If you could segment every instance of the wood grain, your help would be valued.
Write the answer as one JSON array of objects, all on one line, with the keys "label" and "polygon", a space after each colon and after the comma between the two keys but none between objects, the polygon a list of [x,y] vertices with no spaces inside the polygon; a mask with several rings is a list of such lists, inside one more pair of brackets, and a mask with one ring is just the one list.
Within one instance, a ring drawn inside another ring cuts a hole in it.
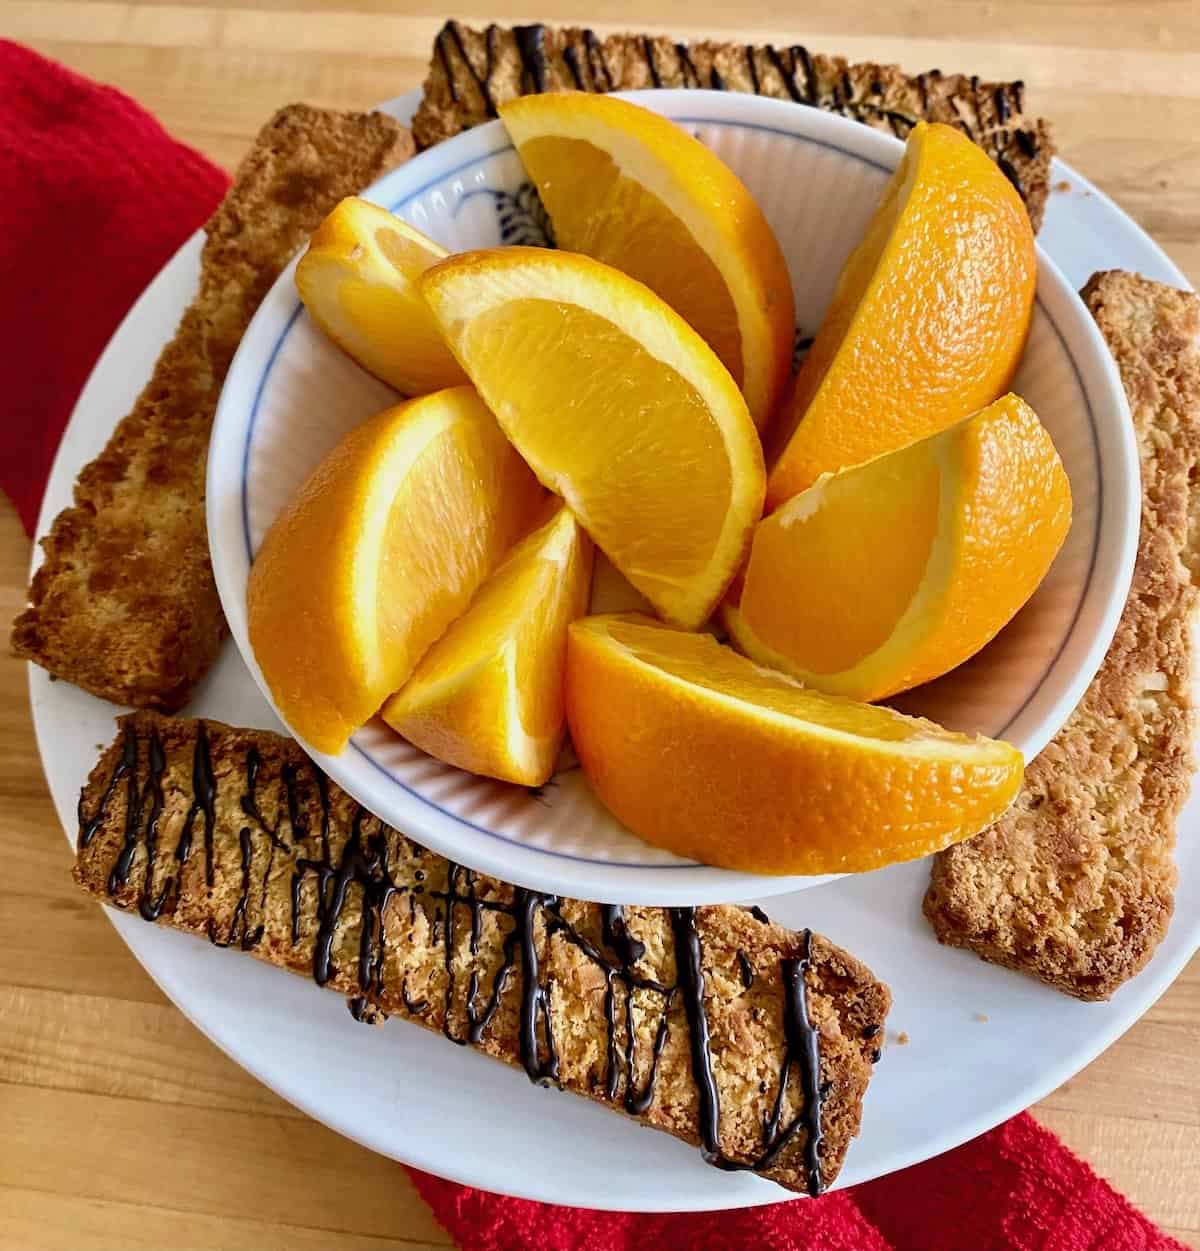
[{"label": "wood grain", "polygon": [[[400,1169],[307,1120],[226,1059],[177,1013],[135,962],[99,910],[77,896],[67,876],[70,856],[45,789],[30,726],[23,664],[0,657],[0,838],[9,868],[0,923],[0,1250],[255,1246],[263,1248],[431,1248],[449,1245]],[[1200,274],[1200,6],[1175,0],[1010,0],[1003,7],[934,0],[916,6],[809,0],[800,23],[791,0],[758,0],[751,18],[713,0],[612,0],[602,8],[575,0],[543,0],[536,13],[544,20],[746,39],[802,40],[815,49],[1027,81],[1032,106],[1053,119],[1063,156],[1117,200],[1157,238],[1195,282]],[[446,12],[442,0],[174,0],[170,3],[114,3],[109,0],[0,0],[0,31],[138,98],[177,135],[228,168],[234,165],[263,119],[286,100],[360,108],[420,85],[429,45]],[[1196,960],[1148,1015],[1093,1065],[1037,1106],[1036,1115],[1183,1243],[1200,1248],[1200,964]],[[30,547],[7,503],[0,497],[0,624],[9,621],[22,603]],[[470,2],[455,11],[464,21],[516,20],[532,14]],[[163,1187],[163,1165],[188,1184]]]}]

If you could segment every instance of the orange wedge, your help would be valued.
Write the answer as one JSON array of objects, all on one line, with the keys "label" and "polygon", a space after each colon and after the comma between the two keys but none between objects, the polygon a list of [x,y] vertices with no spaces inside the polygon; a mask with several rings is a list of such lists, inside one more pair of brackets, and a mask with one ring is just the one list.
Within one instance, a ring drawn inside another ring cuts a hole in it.
[{"label": "orange wedge", "polygon": [[1010,394],[945,432],[863,465],[825,477],[784,505],[757,526],[738,602],[725,606],[724,620],[737,646],[756,661],[783,670],[819,689],[865,700],[881,699],[944,674],[981,649],[1010,620],[1040,584],[1068,533],[1071,517],[1071,486],[1050,436],[1026,403]]},{"label": "orange wedge", "polygon": [[813,483],[820,474],[862,462],[932,434],[987,405],[1006,390],[1022,353],[1032,313],[1036,276],[1036,255],[1032,229],[1021,198],[997,165],[966,136],[946,125],[920,123],[912,131],[903,157],[863,238],[842,269],[829,310],[776,423],[766,505],[770,510]]},{"label": "orange wedge", "polygon": [[573,744],[595,792],[619,820],[650,843],[709,864],[768,874],[816,874],[863,871],[929,854],[977,833],[1004,812],[1019,788],[1023,771],[1021,754],[1005,743],[949,732],[930,722],[803,688],[797,681],[757,666],[708,636],[671,629],[647,618],[633,615],[586,617],[569,628],[565,705]]},{"label": "orange wedge", "polygon": [[751,529],[760,517],[764,480],[760,445],[743,397],[714,353],[684,320],[641,283],[608,266],[580,255],[544,249],[515,247],[457,255],[428,271],[420,285],[445,338],[511,441],[545,484],[564,499],[595,542],[663,617],[686,627],[699,626],[710,615],[744,556]]},{"label": "orange wedge", "polygon": [[473,594],[544,505],[545,495],[470,386],[446,390],[385,410],[347,435],[315,470],[268,531],[249,574],[248,593],[249,641],[277,708],[290,729],[318,750],[335,753],[407,678],[430,644],[465,610]]},{"label": "orange wedge", "polygon": [[406,395],[416,396],[465,383],[467,379],[446,347],[416,286],[422,273],[449,254],[441,246],[383,208],[355,196],[342,200],[317,229],[296,269],[295,280],[302,300],[318,327],[361,366]]},{"label": "orange wedge", "polygon": [[649,110],[612,96],[575,92],[523,96],[500,105],[499,112],[551,218],[558,246],[602,260],[643,282],[677,311],[708,342],[742,389],[755,424],[763,429],[776,408],[789,375],[794,327],[793,293],[786,263],[768,222],[745,186],[720,159],[678,125]]},{"label": "orange wedge", "polygon": [[591,568],[591,543],[566,507],[560,504],[552,518],[518,545],[476,595],[469,608],[427,652],[409,681],[383,706],[382,717],[405,738],[430,755],[462,769],[522,785],[539,786],[550,780],[565,732],[563,688],[567,625],[586,611]]}]

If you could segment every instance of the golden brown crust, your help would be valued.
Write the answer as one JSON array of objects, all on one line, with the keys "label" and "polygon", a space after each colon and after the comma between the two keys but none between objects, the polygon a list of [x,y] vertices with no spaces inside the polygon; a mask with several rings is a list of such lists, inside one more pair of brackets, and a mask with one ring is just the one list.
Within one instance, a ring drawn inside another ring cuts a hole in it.
[{"label": "golden brown crust", "polygon": [[29,589],[30,605],[12,625],[12,651],[93,693],[123,705],[177,709],[214,659],[225,629],[209,560],[205,523],[204,482],[208,438],[221,385],[243,331],[277,274],[333,205],[412,153],[411,136],[391,119],[379,114],[349,114],[296,105],[281,110],[261,131],[221,206],[207,225],[199,290],[131,413],[120,422],[102,453],[78,475],[73,505],[62,512],[43,541],[44,559]]},{"label": "golden brown crust", "polygon": [[1050,746],[1029,765],[1019,800],[995,827],[936,857],[924,909],[940,940],[1028,974],[1080,999],[1104,1000],[1145,965],[1166,932],[1173,908],[1175,820],[1188,794],[1193,765],[1192,649],[1191,626],[1200,564],[1200,506],[1193,485],[1200,459],[1200,297],[1127,273],[1115,271],[1095,275],[1082,293],[1120,367],[1139,443],[1143,483],[1142,525],[1132,590],[1107,659],[1076,710]]},{"label": "golden brown crust", "polygon": [[1049,165],[1055,149],[1046,122],[1024,115],[1024,84],[982,82],[976,77],[932,71],[912,77],[893,65],[847,62],[844,58],[812,54],[798,44],[785,48],[704,41],[680,44],[666,37],[622,34],[599,37],[586,29],[533,26],[477,30],[450,19],[437,35],[419,109],[412,123],[417,146],[423,149],[496,115],[496,106],[522,94],[543,90],[613,91],[655,87],[712,87],[801,102],[846,116],[904,138],[918,120],[945,122],[965,132],[982,145],[1020,189],[1035,230],[1040,227],[1049,187]]},{"label": "golden brown crust", "polygon": [[[789,1062],[779,1124],[802,1120],[763,1174],[791,1189],[807,1189],[805,1109],[821,1110],[820,1176],[825,1185],[835,1178],[860,1121],[862,1101],[880,1045],[890,994],[863,965],[822,937],[796,934],[732,906],[677,910],[630,907],[623,916],[626,938],[645,947],[640,954],[623,945],[619,916],[606,921],[599,905],[551,900],[455,866],[377,821],[320,774],[291,740],[265,732],[138,712],[120,720],[120,734],[95,767],[81,795],[76,881],[97,898],[299,973],[328,974],[324,984],[352,999],[360,1017],[403,1016],[527,1070],[573,1091],[619,1109],[646,1089],[653,1069],[658,1073],[638,1119],[695,1144],[702,1140],[699,1086],[693,1076],[689,1001],[676,960],[679,936],[693,921],[702,949],[703,1006],[720,1109],[718,1147],[737,1163],[760,1159],[787,1052],[785,985],[797,986],[819,1042],[819,1096],[809,1103],[800,1059]],[[522,1004],[537,1012],[533,1033],[522,1033]],[[629,1065],[627,1003],[631,994],[635,1044]],[[329,968],[322,969],[322,938],[328,941]]]}]

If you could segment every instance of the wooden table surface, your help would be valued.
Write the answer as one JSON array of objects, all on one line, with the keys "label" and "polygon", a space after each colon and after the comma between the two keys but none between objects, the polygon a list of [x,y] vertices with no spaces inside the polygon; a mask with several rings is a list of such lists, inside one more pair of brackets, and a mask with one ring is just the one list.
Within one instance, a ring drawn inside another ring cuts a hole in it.
[{"label": "wooden table surface", "polygon": [[[0,657],[0,837],[7,869],[0,918],[0,1248],[200,1247],[425,1248],[450,1245],[399,1167],[340,1138],[279,1100],[210,1045],[156,989],[95,906],[77,896],[68,878],[70,857],[45,788],[30,725],[23,664]],[[603,11],[606,27],[773,40],[882,60],[1026,80],[1031,106],[1054,121],[1062,155],[1122,204],[1200,284],[1200,5],[1191,0],[1009,0],[1004,5],[940,0],[882,6],[851,0],[758,0],[751,20],[715,0],[612,0],[604,7],[573,0],[545,0],[538,10],[461,7],[460,19],[587,22]],[[264,119],[284,101],[359,108],[420,85],[431,41],[446,11],[432,0],[219,0],[119,3],[106,0],[0,0],[0,31],[140,99],[171,131],[231,169]],[[1035,1114],[1164,1227],[1189,1246],[1200,1247],[1200,964],[1197,958],[1159,1003],[1113,1049],[1035,1108]],[[12,510],[0,496],[0,624],[21,607],[30,549]]]}]

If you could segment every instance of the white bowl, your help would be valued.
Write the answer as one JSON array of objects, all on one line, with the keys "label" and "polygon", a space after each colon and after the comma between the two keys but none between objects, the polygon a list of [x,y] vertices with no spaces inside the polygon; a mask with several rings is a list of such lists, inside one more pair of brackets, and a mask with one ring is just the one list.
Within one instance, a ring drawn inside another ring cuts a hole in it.
[{"label": "white bowl", "polygon": [[[1029,342],[1013,388],[1031,403],[1052,434],[1072,483],[1075,516],[1064,548],[1032,601],[982,653],[952,674],[904,698],[904,705],[955,728],[1007,738],[1030,759],[1046,745],[1079,700],[1111,641],[1132,577],[1140,509],[1139,465],[1127,405],[1115,366],[1089,314],[1055,267],[1040,250],[1037,301]],[[672,905],[727,901],[797,890],[830,878],[764,877],[693,864],[649,846],[619,824],[596,799],[580,771],[564,771],[538,794],[464,773],[419,753],[376,718],[337,756],[309,753],[335,780],[378,816],[452,859],[532,888],[608,902]],[[208,527],[216,580],[234,640],[265,696],[270,695],[248,644],[245,596],[250,563],[264,533],[300,482],[347,429],[395,400],[395,393],[354,365],[316,330],[298,300],[290,266],[265,299],[236,354],[218,408],[208,461]],[[799,337],[814,333],[843,261],[860,237],[903,146],[891,137],[819,110],[742,94],[691,91],[632,92],[629,97],[678,121],[726,161],[755,195],[779,238],[795,285]],[[366,194],[452,250],[543,241],[540,208],[501,123],[494,121],[441,144],[381,179]]]}]

